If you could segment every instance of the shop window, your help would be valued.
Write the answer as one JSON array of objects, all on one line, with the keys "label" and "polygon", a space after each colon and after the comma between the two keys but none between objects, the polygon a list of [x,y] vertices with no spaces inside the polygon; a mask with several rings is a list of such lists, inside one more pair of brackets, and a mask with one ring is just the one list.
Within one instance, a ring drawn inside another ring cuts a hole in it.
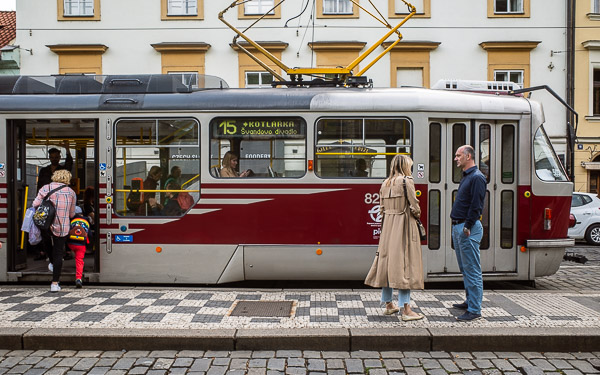
[{"label": "shop window", "polygon": [[117,189],[115,197],[115,209],[120,216],[182,216],[199,200],[199,123],[194,119],[187,118],[169,119],[151,119],[121,119],[115,123],[116,145],[116,174],[115,178]]},{"label": "shop window", "polygon": [[411,122],[405,118],[324,118],[317,121],[316,130],[315,174],[324,178],[386,178],[389,174],[389,166],[392,158],[397,154],[404,154],[411,155],[412,149]]},{"label": "shop window", "polygon": [[221,178],[236,177],[244,177],[248,179],[261,178],[297,178],[303,176],[306,172],[306,124],[303,119],[296,117],[221,117],[211,121],[210,172],[213,177]]}]

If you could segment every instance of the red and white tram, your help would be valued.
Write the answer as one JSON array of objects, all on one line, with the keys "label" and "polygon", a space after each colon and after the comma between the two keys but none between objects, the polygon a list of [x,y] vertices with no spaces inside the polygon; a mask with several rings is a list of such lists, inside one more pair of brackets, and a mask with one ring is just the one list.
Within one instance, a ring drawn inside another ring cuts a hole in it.
[{"label": "red and white tram", "polygon": [[[46,262],[33,260],[34,251],[20,229],[25,207],[30,206],[35,195],[37,171],[47,163],[47,149],[68,143],[75,159],[73,188],[95,187],[98,218],[95,224],[95,251],[87,255],[85,278],[92,282],[139,283],[224,283],[245,280],[358,280],[365,277],[374,256],[380,232],[379,186],[388,173],[389,162],[396,153],[408,153],[414,160],[414,179],[429,237],[422,244],[426,281],[461,280],[452,247],[449,214],[461,175],[452,160],[455,149],[462,144],[473,144],[480,168],[488,178],[481,249],[483,273],[486,280],[530,280],[557,272],[566,247],[574,243],[567,236],[572,187],[543,129],[544,115],[540,104],[520,96],[412,88],[385,89],[345,88],[231,89],[194,89],[182,83],[182,76],[140,76],[99,76],[5,77],[0,85],[0,133],[5,140],[0,144],[0,268],[0,282],[50,280]],[[143,207],[144,194],[154,193],[159,204],[176,193],[191,195],[195,204],[178,214],[165,216]],[[254,175],[244,178],[224,178],[218,173],[227,150],[239,156],[239,170],[251,169]],[[173,166],[181,168],[180,190],[170,191],[164,183]],[[143,184],[152,166],[160,167],[162,175],[156,189],[144,189]],[[68,261],[64,279],[71,278]],[[132,208],[127,200],[140,203]]]}]

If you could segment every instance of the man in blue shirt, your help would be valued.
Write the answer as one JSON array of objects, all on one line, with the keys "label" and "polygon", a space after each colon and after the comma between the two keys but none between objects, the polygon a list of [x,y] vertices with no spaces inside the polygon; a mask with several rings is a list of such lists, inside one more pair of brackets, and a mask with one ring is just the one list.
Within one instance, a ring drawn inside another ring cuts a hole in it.
[{"label": "man in blue shirt", "polygon": [[450,214],[452,221],[452,238],[460,271],[462,272],[466,296],[466,301],[462,303],[453,305],[454,307],[468,310],[462,315],[456,318],[460,321],[469,321],[481,318],[481,307],[483,295],[483,283],[480,259],[480,243],[483,236],[483,230],[480,218],[483,208],[486,190],[486,178],[478,169],[475,163],[475,153],[473,147],[465,144],[457,149],[454,160],[457,166],[463,170],[463,176],[460,182],[457,194]]}]

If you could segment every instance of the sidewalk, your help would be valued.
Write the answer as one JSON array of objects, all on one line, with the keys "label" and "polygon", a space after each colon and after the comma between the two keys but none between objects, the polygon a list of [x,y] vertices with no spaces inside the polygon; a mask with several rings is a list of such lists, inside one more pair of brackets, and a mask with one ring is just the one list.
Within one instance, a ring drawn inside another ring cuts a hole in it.
[{"label": "sidewalk", "polygon": [[[453,303],[462,302],[463,290],[429,290],[412,292],[414,309],[427,317],[421,321],[403,322],[399,315],[383,316],[379,301],[380,293],[376,290],[253,290],[213,288],[122,288],[88,287],[79,290],[66,285],[60,293],[49,293],[48,287],[0,286],[0,349],[143,350],[276,350],[281,349],[347,351],[362,350],[475,351],[597,351],[600,346],[600,292],[593,289],[540,291],[536,290],[507,291],[485,290],[482,313],[483,319],[466,323],[455,320],[463,311],[452,308]],[[257,312],[258,316],[250,316],[253,309],[270,306],[266,301],[291,302],[291,314],[284,317],[278,316],[283,310]],[[239,310],[244,316],[231,316],[239,301],[264,302]]]}]

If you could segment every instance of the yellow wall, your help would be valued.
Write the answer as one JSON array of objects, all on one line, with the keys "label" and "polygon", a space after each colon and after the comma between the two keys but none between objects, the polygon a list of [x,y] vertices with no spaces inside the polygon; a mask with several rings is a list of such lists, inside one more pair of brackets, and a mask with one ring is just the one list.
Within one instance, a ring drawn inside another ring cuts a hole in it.
[{"label": "yellow wall", "polygon": [[[257,71],[264,71],[266,70],[247,55],[243,51],[239,50],[238,52],[239,70],[239,87],[245,87],[245,76],[246,72]],[[257,56],[260,61],[264,63],[270,68],[280,75],[283,73],[280,68],[262,54],[253,48],[249,48],[245,46],[244,47]],[[263,47],[280,60],[282,51],[287,45],[273,48],[265,47],[263,43]]]}]

